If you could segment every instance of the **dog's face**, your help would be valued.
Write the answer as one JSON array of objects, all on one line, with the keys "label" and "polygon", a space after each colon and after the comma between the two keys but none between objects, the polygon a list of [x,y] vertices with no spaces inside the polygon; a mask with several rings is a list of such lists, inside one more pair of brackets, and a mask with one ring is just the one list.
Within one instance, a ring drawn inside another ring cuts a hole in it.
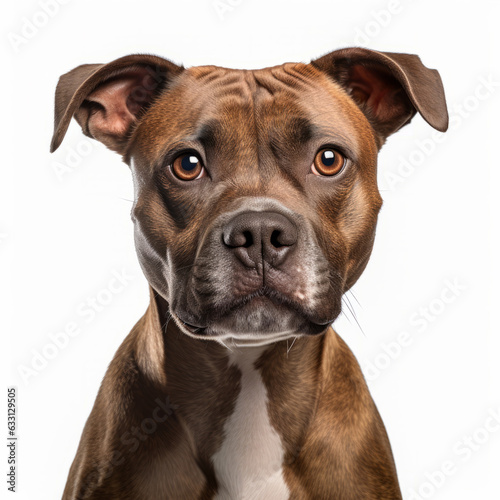
[{"label": "dog's face", "polygon": [[437,73],[424,67],[416,56],[375,53],[360,48],[334,52],[310,64],[291,64],[253,71],[206,67],[184,69],[152,56],[130,56],[104,66],[81,67],[62,78],[57,92],[65,94],[58,113],[56,97],[56,129],[53,147],[57,147],[73,113],[86,132],[122,154],[132,170],[136,197],[132,211],[137,249],[143,270],[153,288],[168,302],[171,315],[187,335],[204,338],[273,341],[291,336],[322,333],[340,313],[342,295],[355,283],[367,263],[373,245],[377,216],[381,203],[376,181],[377,153],[387,136],[409,122],[417,110],[436,128],[446,130],[447,118],[441,82]]},{"label": "dog's face", "polygon": [[355,280],[366,263],[372,246],[376,220],[381,203],[376,184],[376,139],[366,118],[346,92],[315,68],[301,64],[288,64],[271,70],[241,71],[208,67],[186,70],[171,88],[159,98],[135,131],[130,152],[138,192],[133,212],[136,230],[136,243],[144,270],[153,287],[169,301],[172,315],[192,334],[207,336],[280,336],[301,333],[319,333],[339,315],[341,295]]}]

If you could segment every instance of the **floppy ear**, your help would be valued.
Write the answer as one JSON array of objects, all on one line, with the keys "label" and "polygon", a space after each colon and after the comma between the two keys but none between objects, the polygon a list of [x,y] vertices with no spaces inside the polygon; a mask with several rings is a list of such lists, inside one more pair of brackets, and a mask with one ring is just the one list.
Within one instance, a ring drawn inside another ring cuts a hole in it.
[{"label": "floppy ear", "polygon": [[443,86],[439,74],[436,70],[425,67],[417,55],[380,52],[362,48],[347,48],[332,52],[310,63],[326,73],[338,83],[343,86],[366,116],[382,140],[408,123],[418,111],[429,124],[436,129],[443,132],[448,129],[448,116]]},{"label": "floppy ear", "polygon": [[126,56],[107,64],[89,64],[80,66],[61,76],[56,89],[55,102],[55,117],[54,132],[51,144],[51,152],[55,151],[61,144],[73,115],[81,127],[85,135],[97,139],[116,152],[124,154],[130,134],[139,117],[151,104],[154,99],[171,79],[182,72],[183,68],[165,59],[154,56],[141,54]]}]

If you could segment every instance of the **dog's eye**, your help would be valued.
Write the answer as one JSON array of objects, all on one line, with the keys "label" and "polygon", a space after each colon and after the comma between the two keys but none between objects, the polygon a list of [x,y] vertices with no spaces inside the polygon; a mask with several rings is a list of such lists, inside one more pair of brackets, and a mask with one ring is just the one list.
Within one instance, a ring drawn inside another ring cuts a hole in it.
[{"label": "dog's eye", "polygon": [[196,154],[192,153],[186,153],[182,154],[175,159],[172,164],[172,170],[175,176],[180,179],[185,181],[189,181],[197,179],[203,176],[204,170],[203,164],[200,159]]},{"label": "dog's eye", "polygon": [[332,176],[338,174],[344,166],[346,161],[344,156],[336,150],[329,148],[322,149],[316,154],[311,170],[315,175],[326,176]]}]

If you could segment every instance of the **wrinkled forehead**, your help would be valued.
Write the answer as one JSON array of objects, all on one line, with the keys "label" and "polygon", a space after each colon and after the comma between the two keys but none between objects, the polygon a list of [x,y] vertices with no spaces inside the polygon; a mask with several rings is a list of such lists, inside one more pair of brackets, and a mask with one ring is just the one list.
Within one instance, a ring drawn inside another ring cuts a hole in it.
[{"label": "wrinkled forehead", "polygon": [[147,114],[148,119],[141,122],[134,137],[134,146],[141,150],[149,162],[156,161],[174,147],[201,147],[208,151],[216,149],[219,156],[246,156],[253,159],[266,148],[274,156],[290,148],[297,151],[311,143],[318,146],[326,143],[342,147],[355,158],[367,151],[367,144],[374,141],[370,127],[365,117],[342,88],[313,66],[299,63],[289,63],[276,67],[257,70],[236,70],[210,66],[195,67],[186,70],[159,98]]}]

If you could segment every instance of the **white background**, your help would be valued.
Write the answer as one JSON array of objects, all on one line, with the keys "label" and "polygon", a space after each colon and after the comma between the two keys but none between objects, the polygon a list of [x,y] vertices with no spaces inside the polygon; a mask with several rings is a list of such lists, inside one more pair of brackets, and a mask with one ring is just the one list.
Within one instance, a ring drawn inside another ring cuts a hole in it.
[{"label": "white background", "polygon": [[[6,371],[2,390],[14,384],[18,389],[18,499],[59,499],[83,428],[107,366],[119,344],[147,307],[147,284],[136,259],[129,214],[133,195],[130,173],[118,156],[83,136],[74,122],[62,146],[53,156],[48,153],[53,121],[53,95],[59,75],[83,63],[108,62],[123,55],[138,52],[156,53],[188,66],[206,64],[255,69],[288,61],[306,61],[343,46],[361,45],[379,50],[419,54],[426,66],[439,69],[444,83],[453,126],[444,136],[434,132],[420,117],[388,140],[379,157],[379,184],[384,199],[373,256],[359,283],[348,296],[363,333],[347,308],[335,326],[357,355],[389,433],[405,498],[468,499],[499,499],[500,431],[483,429],[490,412],[500,413],[500,388],[498,308],[498,168],[500,76],[499,2],[380,0],[371,2],[317,1],[221,0],[217,9],[212,1],[67,0],[43,25],[43,10],[39,1],[9,2],[2,18],[2,166],[0,227],[2,352]],[[33,374],[23,378],[18,370],[30,366],[52,341],[50,337],[64,330],[68,323],[77,323],[80,333]],[[103,296],[114,271],[134,277],[92,318],[84,313],[88,297]],[[439,299],[450,281],[460,284],[460,290],[445,293],[448,304]],[[399,349],[394,343],[404,331],[413,342]],[[445,476],[435,473],[446,462],[453,462],[452,472]],[[7,468],[7,449],[1,445],[2,478]],[[420,315],[430,306],[432,317],[424,321]],[[28,30],[25,23],[35,21],[41,26]],[[5,413],[2,409],[2,435],[6,434]],[[414,166],[410,169],[401,174],[404,162]],[[494,82],[488,92],[483,81]],[[8,493],[4,478],[0,490]]]}]

